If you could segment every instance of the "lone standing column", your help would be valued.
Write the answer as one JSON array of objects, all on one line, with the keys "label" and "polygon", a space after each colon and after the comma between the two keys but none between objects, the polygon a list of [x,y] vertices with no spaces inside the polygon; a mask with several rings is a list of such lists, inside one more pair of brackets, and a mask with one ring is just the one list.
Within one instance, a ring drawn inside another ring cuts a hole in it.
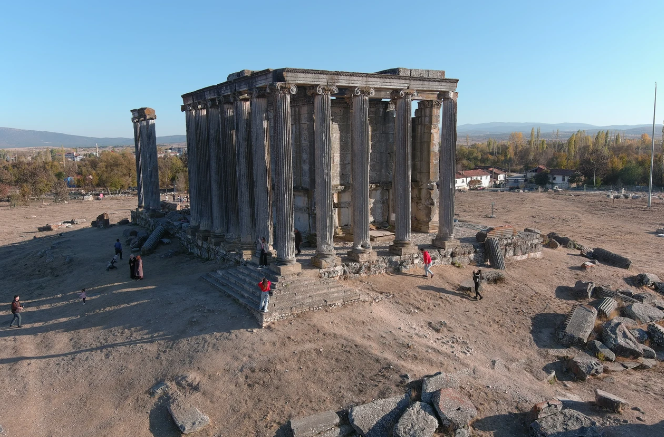
[{"label": "lone standing column", "polygon": [[251,125],[253,161],[254,199],[255,239],[265,238],[269,248],[272,244],[272,207],[270,195],[269,140],[267,117],[267,99],[264,89],[255,89],[252,94],[251,105]]},{"label": "lone standing column", "polygon": [[296,262],[294,242],[294,215],[293,192],[292,147],[290,96],[297,92],[297,86],[283,83],[276,83],[270,87],[274,94],[273,117],[272,127],[273,131],[274,159],[275,167],[273,172],[275,191],[276,234],[275,239],[277,254],[277,265],[273,264],[269,267],[280,275],[292,274],[301,271],[301,265]]},{"label": "lone standing column", "polygon": [[210,159],[208,137],[207,114],[206,104],[200,103],[196,112],[195,126],[197,147],[196,156],[198,172],[198,178],[197,180],[199,201],[198,206],[200,223],[199,224],[199,230],[202,237],[207,237],[212,229],[211,208],[211,199],[210,168],[209,163]]},{"label": "lone standing column", "polygon": [[145,107],[132,111],[134,123],[139,125],[134,127],[138,132],[138,148],[140,163],[137,168],[140,166],[142,192],[143,196],[144,207],[149,210],[160,210],[159,179],[156,141],[155,124],[156,115],[154,109]]},{"label": "lone standing column", "polygon": [[190,233],[194,233],[198,230],[200,222],[200,217],[198,205],[200,201],[198,197],[198,170],[196,148],[195,111],[192,105],[183,105],[183,112],[185,110],[186,122],[187,153],[189,188],[190,218]]},{"label": "lone standing column", "polygon": [[314,131],[315,153],[315,192],[317,249],[311,264],[320,268],[326,268],[335,266],[339,264],[339,259],[335,253],[333,240],[334,229],[332,181],[332,155],[331,132],[331,95],[338,92],[337,87],[321,85],[314,89]]},{"label": "lone standing column", "polygon": [[347,253],[350,258],[356,261],[368,261],[376,258],[376,253],[371,249],[369,230],[370,219],[369,208],[369,174],[370,154],[369,121],[368,111],[369,107],[369,97],[374,95],[374,90],[370,88],[356,88],[353,93],[352,100],[351,130],[352,156],[351,170],[352,186],[351,198],[352,206],[353,249]]},{"label": "lone standing column", "polygon": [[253,205],[252,175],[251,148],[250,115],[250,97],[246,92],[235,95],[235,114],[236,136],[237,163],[236,168],[238,195],[239,229],[240,231],[240,248],[243,259],[250,259],[255,247]]},{"label": "lone standing column", "polygon": [[211,220],[212,224],[211,229],[213,237],[213,244],[217,245],[220,243],[225,232],[223,216],[223,207],[221,195],[222,190],[220,169],[221,153],[221,142],[220,137],[221,133],[220,124],[220,112],[217,98],[213,98],[208,101],[207,117],[208,123],[209,160],[210,178],[211,210]]},{"label": "lone standing column", "polygon": [[140,151],[141,147],[140,138],[140,125],[138,115],[138,110],[131,110],[132,114],[132,119],[134,131],[135,147],[136,174],[137,188],[138,205],[138,209],[144,208],[144,197],[142,187],[141,164],[141,156]]},{"label": "lone standing column", "polygon": [[411,183],[412,161],[412,126],[411,115],[412,97],[416,91],[407,89],[399,91],[394,91],[392,95],[396,102],[395,133],[395,152],[396,150],[394,175],[395,209],[395,241],[389,248],[390,252],[400,256],[417,253],[417,248],[411,243]]},{"label": "lone standing column", "polygon": [[449,91],[438,94],[443,101],[442,107],[443,111],[439,160],[439,228],[437,236],[433,241],[433,245],[445,249],[458,245],[454,238],[454,209],[456,154],[457,101],[458,93]]}]

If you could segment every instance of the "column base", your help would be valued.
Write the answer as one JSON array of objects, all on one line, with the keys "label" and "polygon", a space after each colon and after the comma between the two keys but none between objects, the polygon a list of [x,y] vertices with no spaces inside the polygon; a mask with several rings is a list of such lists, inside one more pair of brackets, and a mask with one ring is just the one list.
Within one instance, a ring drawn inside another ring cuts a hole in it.
[{"label": "column base", "polygon": [[202,243],[207,242],[211,235],[210,231],[204,230],[198,230],[196,234],[196,236],[197,242]]},{"label": "column base", "polygon": [[433,246],[447,250],[447,249],[451,249],[460,245],[460,242],[452,237],[444,237],[438,236],[431,241]]},{"label": "column base", "polygon": [[377,259],[377,253],[372,250],[359,250],[353,249],[347,252],[347,256],[351,259],[357,262],[362,262],[373,261]]},{"label": "column base", "polygon": [[311,264],[314,266],[322,269],[334,267],[340,265],[340,258],[333,254],[320,254],[316,253],[312,259]]},{"label": "column base", "polygon": [[273,264],[269,265],[269,269],[276,273],[277,275],[284,276],[293,275],[301,272],[302,268],[300,263],[296,262],[292,264],[287,264],[281,265]]},{"label": "column base", "polygon": [[394,244],[390,245],[389,248],[390,253],[400,256],[410,255],[418,253],[418,248],[410,241],[406,241],[404,242],[394,242]]}]

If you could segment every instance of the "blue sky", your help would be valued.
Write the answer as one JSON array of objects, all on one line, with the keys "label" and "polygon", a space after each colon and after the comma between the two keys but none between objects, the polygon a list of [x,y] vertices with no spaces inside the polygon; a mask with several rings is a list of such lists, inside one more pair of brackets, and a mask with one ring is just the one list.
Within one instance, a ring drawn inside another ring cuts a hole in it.
[{"label": "blue sky", "polygon": [[[262,2],[262,1],[63,2],[2,2],[0,14],[0,126],[100,137],[132,137],[130,108],[151,106],[157,111],[157,135],[185,134],[184,115],[179,110],[183,93],[224,81],[228,74],[239,70],[288,67],[367,72],[395,67],[443,69],[449,77],[460,79],[458,124],[499,121],[512,122],[580,122],[598,125],[651,123],[654,81],[660,84],[660,103],[664,101],[664,1],[564,1],[550,2],[414,1]],[[664,102],[657,113],[658,124],[664,117]]]}]

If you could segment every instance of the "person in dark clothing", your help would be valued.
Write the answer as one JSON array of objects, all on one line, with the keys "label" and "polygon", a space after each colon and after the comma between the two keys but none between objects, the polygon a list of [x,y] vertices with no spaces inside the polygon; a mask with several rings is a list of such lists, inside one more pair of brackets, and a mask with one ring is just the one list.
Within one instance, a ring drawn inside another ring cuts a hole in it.
[{"label": "person in dark clothing", "polygon": [[473,279],[475,290],[475,297],[473,297],[477,300],[481,300],[483,298],[479,291],[479,290],[481,283],[482,278],[481,273],[481,269],[476,270],[478,271],[473,271]]},{"label": "person in dark clothing", "polygon": [[268,263],[267,258],[267,245],[266,241],[264,237],[262,237],[258,243],[257,247],[260,251],[259,269],[262,269],[263,267],[267,267]]},{"label": "person in dark clothing", "polygon": [[115,253],[117,256],[118,254],[121,261],[122,259],[122,246],[119,239],[117,239],[115,244],[114,245],[115,249]]},{"label": "person in dark clothing", "polygon": [[20,301],[19,295],[15,295],[11,305],[11,311],[13,315],[13,318],[9,326],[11,328],[15,320],[18,320],[17,325],[18,329],[22,327],[21,317],[20,312],[22,311],[23,307]]},{"label": "person in dark clothing", "polygon": [[299,255],[301,253],[300,246],[302,242],[302,236],[298,229],[295,229],[295,247],[297,251],[297,255]]},{"label": "person in dark clothing", "polygon": [[135,271],[135,256],[132,254],[131,253],[129,260],[130,273],[130,277],[131,279],[135,279],[136,278]]}]

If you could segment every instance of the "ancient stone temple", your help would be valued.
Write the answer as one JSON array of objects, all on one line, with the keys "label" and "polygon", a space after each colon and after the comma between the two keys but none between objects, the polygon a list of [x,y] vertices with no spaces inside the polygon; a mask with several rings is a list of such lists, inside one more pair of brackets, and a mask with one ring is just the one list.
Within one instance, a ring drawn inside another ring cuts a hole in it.
[{"label": "ancient stone temple", "polygon": [[137,183],[138,204],[138,208],[156,211],[160,210],[160,201],[159,182],[155,125],[156,115],[154,109],[145,107],[131,110],[134,129]]},{"label": "ancient stone temple", "polygon": [[375,73],[354,73],[284,68],[258,71],[245,70],[229,75],[225,82],[183,95],[182,111],[186,114],[187,143],[191,209],[190,230],[200,241],[242,253],[247,260],[254,254],[257,239],[264,237],[276,251],[276,262],[271,267],[279,276],[297,273],[301,267],[295,259],[294,228],[317,247],[312,263],[319,268],[329,268],[341,263],[334,249],[333,237],[344,235],[354,243],[347,255],[351,261],[369,262],[377,256],[370,242],[370,224],[394,226],[395,238],[389,252],[398,256],[413,254],[418,250],[411,240],[411,232],[438,232],[432,244],[446,249],[455,246],[453,226],[457,98],[457,79],[445,78],[445,71],[396,68]]}]

